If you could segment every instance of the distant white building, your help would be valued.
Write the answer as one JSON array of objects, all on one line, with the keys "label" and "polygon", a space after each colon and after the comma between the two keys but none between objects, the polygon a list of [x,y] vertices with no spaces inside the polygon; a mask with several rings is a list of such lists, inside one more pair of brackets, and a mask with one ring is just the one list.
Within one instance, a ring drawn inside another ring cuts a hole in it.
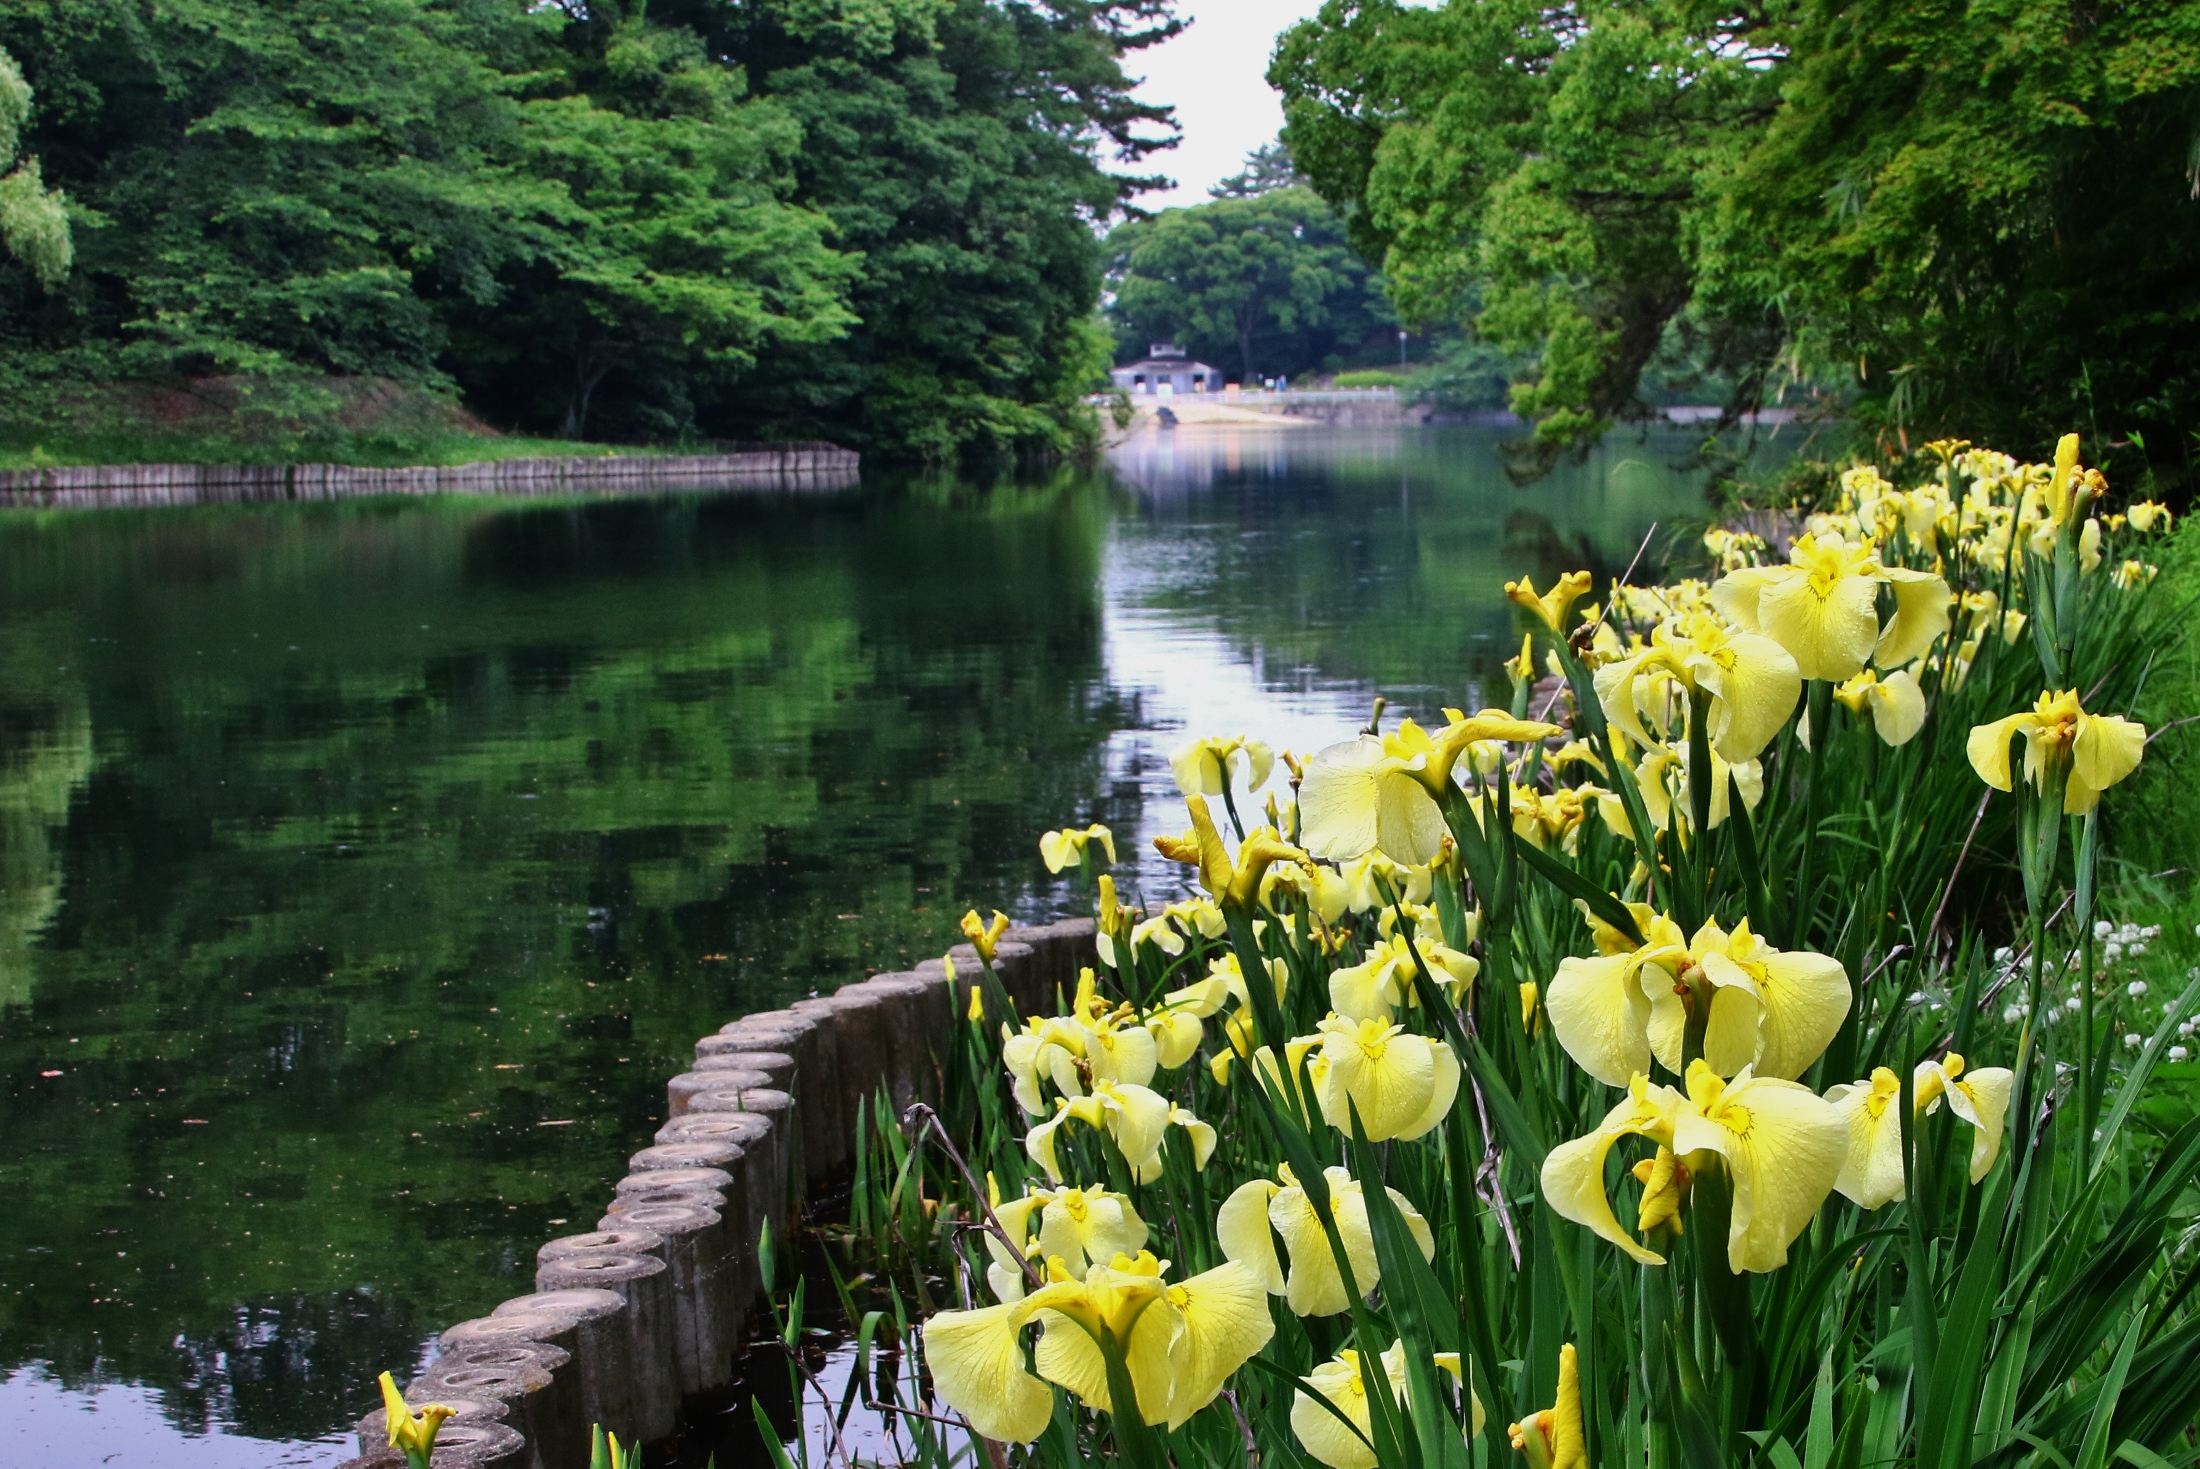
[{"label": "distant white building", "polygon": [[1222,372],[1212,366],[1189,358],[1184,349],[1172,343],[1153,343],[1144,359],[1111,370],[1111,378],[1118,387],[1134,397],[1147,396],[1170,397],[1176,394],[1220,393],[1224,385]]}]

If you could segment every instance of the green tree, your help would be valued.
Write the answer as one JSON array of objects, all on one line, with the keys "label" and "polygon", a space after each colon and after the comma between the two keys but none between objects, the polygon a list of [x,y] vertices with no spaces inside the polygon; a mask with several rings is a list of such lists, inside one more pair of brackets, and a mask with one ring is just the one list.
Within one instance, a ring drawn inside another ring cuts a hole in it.
[{"label": "green tree", "polygon": [[1168,111],[1132,100],[1123,57],[1176,31],[1165,0],[756,0],[738,4],[673,0],[651,14],[693,25],[713,52],[742,56],[760,91],[800,121],[799,196],[833,220],[835,244],[863,262],[849,298],[859,324],[832,343],[778,341],[753,372],[710,401],[708,413],[780,436],[825,437],[871,449],[935,459],[969,451],[1058,451],[1093,442],[1098,424],[1083,398],[1104,382],[1109,344],[1092,322],[1103,262],[1097,232],[1147,179],[1111,173],[1108,163],[1136,163],[1171,140]]},{"label": "green tree", "polygon": [[1137,352],[1152,340],[1174,339],[1201,358],[1233,362],[1245,378],[1330,367],[1391,318],[1378,281],[1347,241],[1343,224],[1311,190],[1289,186],[1239,195],[1124,223],[1109,238],[1111,311],[1121,346]]},{"label": "green tree", "polygon": [[[107,6],[60,0],[15,21],[10,34],[53,80],[48,154],[111,225],[87,238],[80,298],[34,342],[84,374],[371,372],[429,384],[451,380],[451,332],[519,299],[579,340],[581,389],[559,405],[569,429],[581,428],[595,360],[676,349],[699,364],[739,359],[767,334],[824,335],[846,321],[836,296],[846,268],[823,245],[824,221],[782,202],[795,128],[777,109],[740,100],[741,74],[638,27],[620,31],[610,62],[646,106],[599,106],[561,62],[559,17],[495,0],[362,0],[300,9],[208,0]],[[521,344],[536,360],[569,344],[554,336]],[[473,338],[473,352],[513,351]]]},{"label": "green tree", "polygon": [[1829,393],[1866,422],[1916,435],[1953,431],[2025,448],[2069,427],[2144,428],[2151,443],[2172,447],[2200,422],[2191,348],[2200,294],[2189,138],[2200,89],[2200,14],[2159,0],[2082,13],[2030,0],[1975,7],[1795,0],[1753,9],[1635,0],[1612,6],[1461,0],[1426,9],[1383,0],[1333,0],[1281,42],[1269,76],[1285,95],[1287,145],[1386,274],[1409,321],[1472,320],[1485,336],[1530,364],[1511,390],[1516,409],[1535,421],[1534,465],[1643,413],[1641,375],[1663,355],[1679,355],[1733,386],[1732,408],[1751,408],[1792,383]]},{"label": "green tree", "polygon": [[[28,267],[41,284],[50,289],[65,277],[74,256],[64,199],[44,188],[39,160],[32,156],[22,158],[13,171],[0,178],[0,246]],[[15,61],[4,49],[0,49],[0,170],[17,160],[21,130],[31,112],[32,93]]]}]

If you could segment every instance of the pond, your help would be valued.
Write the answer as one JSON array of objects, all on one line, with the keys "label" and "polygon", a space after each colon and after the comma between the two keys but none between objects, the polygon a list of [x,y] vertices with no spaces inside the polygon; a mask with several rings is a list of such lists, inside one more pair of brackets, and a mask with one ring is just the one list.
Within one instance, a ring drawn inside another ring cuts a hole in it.
[{"label": "pond", "polygon": [[26,1462],[247,1468],[338,1462],[381,1369],[410,1370],[431,1333],[529,1287],[536,1243],[592,1224],[697,1036],[742,1013],[939,953],[970,904],[1043,920],[1071,903],[1035,859],[1043,826],[1105,820],[1150,896],[1173,895],[1183,879],[1140,843],[1182,825],[1166,755],[1185,732],[1251,732],[1301,750],[1347,736],[1378,692],[1406,713],[1468,702],[1520,635],[1497,586],[1508,575],[1625,567],[1650,527],[1703,513],[1681,439],[1623,440],[1527,489],[1505,479],[1494,431],[1306,429],[1136,438],[1101,467],[995,479],[899,478],[831,496],[701,495],[549,505],[450,500],[0,515],[0,1191],[0,1404]]}]

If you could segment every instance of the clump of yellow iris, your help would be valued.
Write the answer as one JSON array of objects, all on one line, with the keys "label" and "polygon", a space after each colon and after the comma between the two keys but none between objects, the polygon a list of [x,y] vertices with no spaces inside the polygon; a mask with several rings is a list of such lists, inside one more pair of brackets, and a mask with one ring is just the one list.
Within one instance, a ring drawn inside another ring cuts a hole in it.
[{"label": "clump of yellow iris", "polygon": [[1676,924],[1642,904],[1630,905],[1644,943],[1638,944],[1593,917],[1590,921],[1600,954],[1563,959],[1544,996],[1545,1009],[1560,1044],[1585,1071],[1610,1085],[1623,1086],[1655,1060],[1677,1076],[1682,1070],[1686,1029],[1692,1014],[1703,1021],[1703,1057],[1718,1075],[1734,1075],[1747,1066],[1758,1075],[1792,1080],[1808,1068],[1838,1031],[1854,999],[1841,963],[1820,953],[1776,950],[1741,921],[1730,933],[1711,920],[1684,941]]},{"label": "clump of yellow iris", "polygon": [[[1247,1264],[1268,1294],[1283,1296],[1295,1316],[1328,1316],[1348,1310],[1351,1297],[1316,1211],[1303,1186],[1286,1164],[1274,1179],[1256,1178],[1238,1187],[1217,1213],[1216,1236],[1226,1258]],[[1381,1278],[1362,1184],[1342,1167],[1324,1169],[1332,1215],[1352,1273],[1352,1284],[1363,1295],[1374,1290]],[[1385,1188],[1426,1260],[1434,1257],[1434,1238],[1426,1221],[1402,1193]],[[1288,1259],[1288,1273],[1275,1245],[1280,1236]]]},{"label": "clump of yellow iris", "polygon": [[995,1182],[989,1174],[987,1182],[995,1220],[1019,1249],[1015,1252],[990,1230],[983,1237],[992,1261],[986,1275],[997,1301],[1015,1301],[1027,1294],[1024,1261],[1030,1257],[1058,1260],[1071,1279],[1082,1280],[1093,1263],[1112,1260],[1118,1255],[1134,1256],[1145,1248],[1149,1231],[1129,1197],[1097,1187],[1030,1188],[1022,1198],[1003,1202]]},{"label": "clump of yellow iris", "polygon": [[1247,791],[1257,791],[1270,778],[1275,758],[1270,746],[1260,740],[1240,736],[1198,738],[1181,746],[1171,753],[1172,774],[1181,793],[1187,796],[1219,796],[1231,788],[1238,766],[1244,767]]},{"label": "clump of yellow iris", "polygon": [[[1828,1089],[1827,1100],[1847,1126],[1848,1148],[1835,1188],[1869,1211],[1905,1197],[1899,1108],[1900,1078],[1894,1071],[1880,1066],[1865,1080]],[[1913,1105],[1918,1116],[1937,1111],[1943,1102],[1974,1130],[1967,1175],[1974,1185],[1981,1181],[1998,1156],[2013,1079],[2009,1068],[1990,1067],[1968,1070],[1964,1057],[1951,1051],[1942,1060],[1921,1062],[1913,1071]]]},{"label": "clump of yellow iris", "polygon": [[1050,1182],[1060,1182],[1063,1175],[1057,1151],[1058,1132],[1072,1120],[1106,1132],[1138,1183],[1156,1182],[1165,1171],[1161,1150],[1169,1126],[1181,1127],[1193,1147],[1194,1167],[1203,1170],[1218,1141],[1213,1127],[1146,1086],[1127,1082],[1095,1081],[1085,1096],[1056,1098],[1054,1116],[1028,1130],[1025,1143],[1027,1154],[1044,1169]]},{"label": "clump of yellow iris", "polygon": [[[1360,1352],[1348,1348],[1301,1379],[1306,1387],[1295,1392],[1289,1420],[1295,1436],[1315,1459],[1333,1469],[1374,1469],[1378,1459],[1366,1440],[1371,1428],[1367,1381],[1362,1369]],[[1406,1403],[1407,1367],[1404,1343],[1399,1341],[1381,1355],[1382,1374],[1398,1404]],[[1459,1353],[1435,1353],[1433,1364],[1459,1380],[1462,1376]],[[1478,1396],[1470,1393],[1471,1434],[1481,1432],[1487,1414]],[[1327,1401],[1350,1422],[1351,1428],[1315,1401],[1313,1394]]]},{"label": "clump of yellow iris", "polygon": [[1672,686],[1689,695],[1701,691],[1709,697],[1706,734],[1714,753],[1732,764],[1755,758],[1777,735],[1795,709],[1802,685],[1796,660],[1779,642],[1758,633],[1729,627],[1710,614],[1698,611],[1663,621],[1652,632],[1650,643],[1605,663],[1594,672],[1594,688],[1606,716],[1640,746],[1653,746],[1664,740],[1643,723],[1646,714],[1665,724]]},{"label": "clump of yellow iris", "polygon": [[1369,1141],[1408,1140],[1422,1136],[1442,1122],[1456,1099],[1460,1080],[1460,1062],[1447,1044],[1378,1018],[1353,1019],[1333,1014],[1318,1024],[1316,1036],[1301,1039],[1318,1048],[1308,1063],[1308,1076],[1324,1119],[1334,1128],[1349,1132],[1354,1111]]},{"label": "clump of yellow iris", "polygon": [[1441,854],[1447,830],[1438,802],[1460,757],[1472,746],[1488,741],[1539,742],[1560,733],[1557,727],[1488,710],[1469,717],[1452,710],[1449,724],[1432,732],[1407,719],[1394,731],[1328,746],[1311,757],[1299,796],[1300,838],[1310,855],[1346,862],[1377,850],[1400,864],[1427,864]]},{"label": "clump of yellow iris", "polygon": [[2111,715],[2092,715],[2083,710],[2076,689],[2041,693],[2034,708],[1971,729],[1965,750],[1975,771],[1988,785],[2005,792],[2013,789],[2009,742],[2020,733],[2026,740],[2024,776],[2032,785],[2044,790],[2051,775],[2065,773],[2063,813],[2081,814],[2092,810],[2102,792],[2130,775],[2142,763],[2147,735],[2145,724]]},{"label": "clump of yellow iris", "polygon": [[1104,825],[1095,822],[1084,829],[1066,828],[1042,834],[1039,843],[1041,857],[1050,873],[1058,873],[1081,862],[1088,846],[1097,841],[1111,866],[1116,860],[1112,831]]},{"label": "clump of yellow iris", "polygon": [[[1949,587],[1938,574],[1883,564],[1871,539],[1849,543],[1836,534],[1805,534],[1791,546],[1789,566],[1748,567],[1726,574],[1710,589],[1713,603],[1722,615],[1744,631],[1764,633],[1790,654],[1802,678],[1842,681],[1860,672],[1871,661],[1883,668],[1896,668],[1922,655],[1949,627]],[[1896,609],[1883,627],[1875,603],[1881,586],[1891,587]]]},{"label": "clump of yellow iris", "polygon": [[1613,1144],[1628,1134],[1645,1137],[1680,1159],[1692,1176],[1723,1163],[1733,1188],[1727,1252],[1729,1269],[1736,1274],[1774,1270],[1786,1263],[1788,1245],[1807,1227],[1840,1175],[1848,1152],[1848,1129],[1834,1107],[1801,1084],[1744,1070],[1725,1081],[1700,1059],[1689,1064],[1685,1093],[1637,1075],[1624,1098],[1591,1134],[1563,1143],[1547,1156],[1540,1176],[1544,1197],[1559,1215],[1587,1227],[1644,1264],[1664,1264],[1664,1257],[1637,1242],[1618,1223],[1604,1185],[1605,1158]]},{"label": "clump of yellow iris", "polygon": [[[939,1396],[985,1438],[1027,1444],[1045,1430],[1054,1413],[1050,1382],[1065,1387],[1092,1408],[1120,1412],[1108,1388],[1108,1357],[1120,1357],[1136,1397],[1135,1409],[1144,1423],[1175,1429],[1214,1399],[1228,1377],[1268,1342],[1275,1329],[1253,1271],[1235,1260],[1172,1285],[1166,1280],[1167,1264],[1142,1250],[1087,1269],[1077,1280],[1059,1258],[1047,1260],[1045,1283],[1018,1300],[975,1310],[938,1312],[921,1329],[926,1361]],[[1044,1329],[1033,1355],[1037,1376],[1026,1369],[1023,1331],[1035,1322]]]}]

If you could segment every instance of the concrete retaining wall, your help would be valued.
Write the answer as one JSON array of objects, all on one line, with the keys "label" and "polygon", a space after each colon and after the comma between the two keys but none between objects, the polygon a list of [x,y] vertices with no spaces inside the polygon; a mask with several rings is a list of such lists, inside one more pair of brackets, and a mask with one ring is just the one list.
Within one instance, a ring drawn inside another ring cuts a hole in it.
[{"label": "concrete retaining wall", "polygon": [[[668,1086],[667,1121],[633,1158],[595,1230],[546,1242],[538,1252],[537,1290],[440,1334],[437,1356],[406,1390],[409,1401],[450,1403],[462,1409],[438,1440],[435,1469],[586,1469],[589,1423],[601,1422],[624,1442],[650,1443],[674,1431],[682,1397],[721,1389],[734,1382],[748,1314],[762,1302],[758,1247],[767,1225],[776,1239],[796,1229],[812,1189],[841,1178],[850,1165],[858,1106],[883,1089],[900,1105],[938,1098],[945,1056],[981,968],[968,945],[953,950],[959,976],[951,991],[941,960],[845,985],[833,994],[735,1020],[696,1044],[696,1066]],[[1011,928],[996,950],[995,969],[1021,1013],[1052,1013],[1093,957],[1093,923],[1074,919],[1041,928]],[[360,1455],[342,1469],[388,1469],[404,1460],[385,1443],[379,1411],[359,1424]]]},{"label": "concrete retaining wall", "polygon": [[447,466],[384,468],[326,464],[243,466],[156,464],[58,467],[0,472],[0,506],[35,508],[186,505],[332,499],[402,494],[538,495],[652,493],[681,488],[840,489],[857,484],[859,461],[857,452],[826,443],[790,443],[719,455],[508,459]]}]

